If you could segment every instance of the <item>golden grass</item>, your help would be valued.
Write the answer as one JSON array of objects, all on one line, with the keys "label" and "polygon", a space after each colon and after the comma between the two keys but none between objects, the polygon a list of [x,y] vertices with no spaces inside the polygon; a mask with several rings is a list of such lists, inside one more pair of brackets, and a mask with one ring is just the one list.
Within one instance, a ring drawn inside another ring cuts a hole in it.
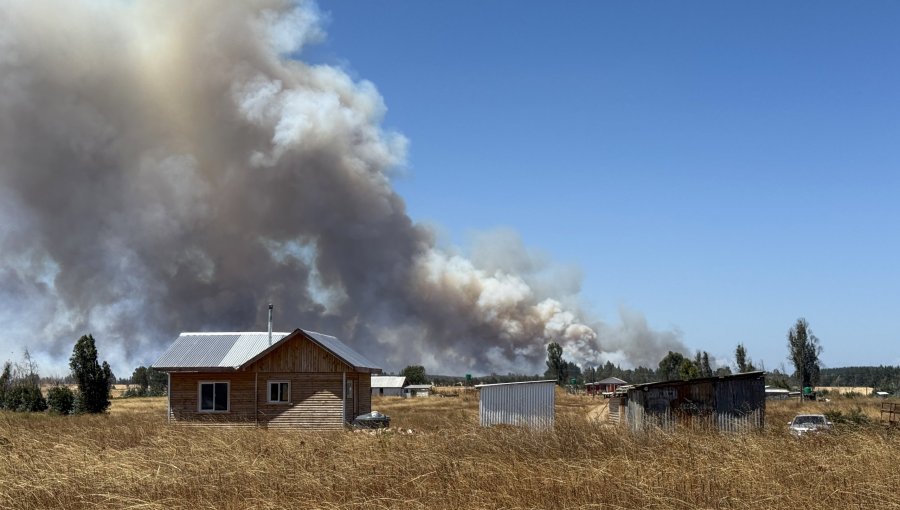
[{"label": "golden grass", "polygon": [[224,508],[384,508],[388,509],[661,508],[900,508],[900,431],[876,426],[840,429],[833,434],[797,439],[787,436],[785,424],[796,412],[862,406],[865,413],[877,419],[877,400],[798,405],[795,401],[769,404],[766,431],[752,434],[661,433],[633,435],[615,427],[591,425],[584,416],[602,400],[560,394],[555,431],[541,434],[508,427],[477,428],[477,397],[410,399],[376,398],[372,407],[392,416],[393,426],[414,429],[414,435],[230,429],[176,427],[165,424],[165,399],[116,399],[108,416],[68,416],[0,414],[0,508]]}]

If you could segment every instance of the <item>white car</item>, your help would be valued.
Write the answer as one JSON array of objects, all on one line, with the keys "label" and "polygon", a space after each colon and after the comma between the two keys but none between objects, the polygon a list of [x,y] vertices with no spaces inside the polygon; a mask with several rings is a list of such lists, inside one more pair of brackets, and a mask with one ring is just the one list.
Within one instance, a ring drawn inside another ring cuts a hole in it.
[{"label": "white car", "polygon": [[832,429],[832,422],[828,421],[824,415],[820,414],[801,414],[796,416],[793,420],[788,423],[790,433],[798,437],[810,432],[820,432]]}]

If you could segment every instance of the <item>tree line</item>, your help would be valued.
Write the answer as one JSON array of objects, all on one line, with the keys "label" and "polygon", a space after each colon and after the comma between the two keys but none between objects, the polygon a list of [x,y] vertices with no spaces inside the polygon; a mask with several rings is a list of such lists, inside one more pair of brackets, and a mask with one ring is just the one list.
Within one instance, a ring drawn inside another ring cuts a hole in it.
[{"label": "tree line", "polygon": [[[45,397],[41,389],[42,378],[38,375],[38,365],[27,348],[20,362],[6,361],[0,374],[0,409],[22,412],[36,412],[49,411],[56,414],[102,413],[110,407],[110,391],[116,379],[107,361],[100,362],[95,340],[91,334],[80,337],[74,346],[69,362],[70,374],[48,389]],[[136,385],[122,396],[154,396],[166,394],[167,374],[142,366],[135,370],[130,382]],[[77,386],[75,390],[62,383],[70,382]]]},{"label": "tree line", "polygon": [[[594,382],[610,377],[616,377],[633,384],[672,380],[685,380],[757,371],[761,368],[756,366],[743,343],[737,344],[734,353],[735,367],[711,367],[709,352],[697,350],[693,357],[672,350],[661,360],[656,368],[640,367],[633,369],[624,369],[609,362],[595,367],[588,365],[583,368],[563,357],[563,347],[554,341],[548,344],[545,377],[552,378],[562,385],[574,383],[580,385],[586,382]],[[776,385],[787,386],[791,383],[802,388],[821,384],[823,371],[820,363],[821,345],[804,318],[799,318],[787,333],[788,360],[794,367],[794,373],[784,374],[776,370],[766,374]],[[873,371],[882,385],[886,383],[894,372],[890,370]],[[826,370],[829,376],[833,373]]]}]

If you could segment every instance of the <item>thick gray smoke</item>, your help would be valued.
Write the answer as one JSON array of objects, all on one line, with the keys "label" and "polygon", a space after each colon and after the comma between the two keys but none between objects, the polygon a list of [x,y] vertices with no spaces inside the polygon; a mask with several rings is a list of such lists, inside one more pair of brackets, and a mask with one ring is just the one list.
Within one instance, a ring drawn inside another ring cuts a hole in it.
[{"label": "thick gray smoke", "polygon": [[2,348],[16,352],[24,346],[64,360],[79,334],[93,332],[103,350],[122,370],[152,359],[181,330],[264,330],[265,303],[277,303],[277,329],[303,327],[337,334],[390,369],[423,362],[431,371],[542,371],[546,342],[560,341],[570,358],[586,363],[608,360],[655,364],[668,349],[684,350],[677,334],[653,332],[639,315],[624,313],[621,327],[589,322],[578,308],[578,273],[552,270],[546,262],[526,253],[515,236],[505,232],[476,242],[469,256],[437,248],[431,231],[412,221],[391,185],[391,172],[404,162],[406,139],[381,127],[385,104],[371,83],[354,81],[339,68],[300,62],[303,46],[323,38],[316,6],[275,0],[237,1],[210,0],[58,1],[7,0],[0,5],[0,310]]}]

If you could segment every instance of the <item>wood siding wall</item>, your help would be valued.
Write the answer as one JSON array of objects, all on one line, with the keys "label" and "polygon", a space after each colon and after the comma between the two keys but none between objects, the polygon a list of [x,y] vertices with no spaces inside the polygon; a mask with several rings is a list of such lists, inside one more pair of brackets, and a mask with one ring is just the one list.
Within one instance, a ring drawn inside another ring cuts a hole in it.
[{"label": "wood siding wall", "polygon": [[[170,418],[176,422],[192,422],[200,424],[213,425],[217,424],[237,426],[254,426],[256,422],[254,392],[255,374],[246,372],[214,373],[183,373],[173,372],[171,376],[171,394],[170,398],[171,406]],[[212,413],[206,412],[199,412],[199,381],[229,382],[229,411]]]},{"label": "wood siding wall", "polygon": [[[353,395],[346,402],[346,420],[351,422],[354,417],[371,411],[371,374],[350,372],[348,365],[303,337],[291,341],[250,366],[246,371],[203,373],[171,372],[171,406],[170,419],[178,423],[210,425],[249,426],[265,426],[275,428],[302,428],[321,429],[338,428],[342,426],[341,400],[343,396],[342,382],[346,370],[346,379],[352,381]],[[199,412],[199,385],[201,381],[229,382],[229,412]],[[290,397],[288,403],[269,403],[269,381],[290,381]]]},{"label": "wood siding wall", "polygon": [[[338,428],[342,426],[341,402],[342,394],[342,374],[324,373],[276,373],[259,373],[259,405],[260,425],[275,428]],[[268,381],[290,381],[290,402],[286,404],[268,402]]]},{"label": "wood siding wall", "polygon": [[248,367],[248,371],[271,372],[341,373],[352,369],[336,357],[304,337],[300,336],[289,341],[252,365]]}]

